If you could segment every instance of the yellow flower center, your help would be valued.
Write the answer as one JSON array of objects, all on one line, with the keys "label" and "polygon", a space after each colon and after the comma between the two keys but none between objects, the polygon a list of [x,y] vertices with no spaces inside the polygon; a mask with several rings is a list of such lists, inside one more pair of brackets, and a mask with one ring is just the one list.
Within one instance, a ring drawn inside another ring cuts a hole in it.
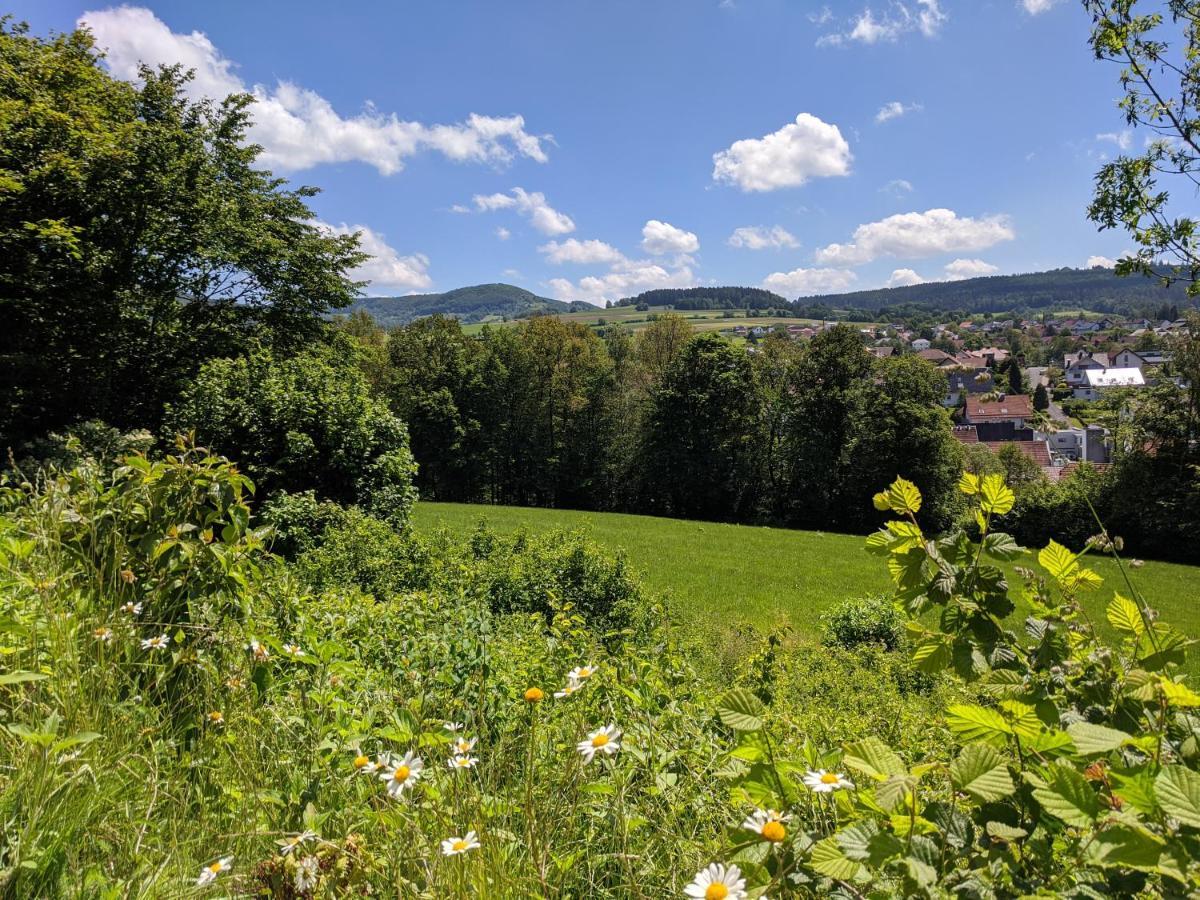
[{"label": "yellow flower center", "polygon": [[821,775],[821,782],[825,784],[838,784],[840,780],[839,776],[834,773],[825,773]]},{"label": "yellow flower center", "polygon": [[406,781],[410,774],[410,768],[404,765],[400,765],[393,771],[393,780],[400,782]]},{"label": "yellow flower center", "polygon": [[223,868],[222,862],[218,861],[213,863],[208,866],[209,871],[215,874],[221,872]]},{"label": "yellow flower center", "polygon": [[525,692],[524,697],[525,701],[531,703],[536,703],[542,700],[544,696],[544,692],[539,688],[535,687],[531,687]]},{"label": "yellow flower center", "polygon": [[705,895],[706,900],[724,900],[729,894],[729,889],[725,884],[719,883],[712,883],[706,888]]},{"label": "yellow flower center", "polygon": [[209,714],[210,720],[214,722],[219,722],[223,720],[223,714],[218,711],[214,711]]},{"label": "yellow flower center", "polygon": [[453,842],[452,849],[456,852],[460,852],[464,851],[467,847],[467,843],[464,839],[460,839]]},{"label": "yellow flower center", "polygon": [[593,737],[591,743],[593,747],[598,748],[602,747],[608,744],[610,740],[607,734],[601,733]]},{"label": "yellow flower center", "polygon": [[356,769],[361,769],[369,764],[369,758],[365,755],[361,755],[356,756],[353,764]]},{"label": "yellow flower center", "polygon": [[771,820],[763,824],[761,831],[761,836],[766,840],[775,843],[783,841],[786,835],[786,830],[782,823],[777,821]]},{"label": "yellow flower center", "polygon": [[582,667],[579,672],[579,678],[588,678],[592,674],[592,670],[587,667]]}]

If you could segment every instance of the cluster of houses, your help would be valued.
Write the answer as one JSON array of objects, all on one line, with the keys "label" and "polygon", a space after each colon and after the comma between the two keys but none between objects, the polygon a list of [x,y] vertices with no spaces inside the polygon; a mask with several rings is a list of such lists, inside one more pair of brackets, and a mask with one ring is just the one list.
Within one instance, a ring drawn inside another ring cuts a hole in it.
[{"label": "cluster of houses", "polygon": [[1111,356],[1107,353],[1087,350],[1066,354],[1063,364],[1066,382],[1073,390],[1073,396],[1077,399],[1092,401],[1100,399],[1105,391],[1115,388],[1143,388],[1153,376],[1149,370],[1158,368],[1171,359],[1168,352],[1156,350],[1136,351],[1130,348],[1124,348]]}]

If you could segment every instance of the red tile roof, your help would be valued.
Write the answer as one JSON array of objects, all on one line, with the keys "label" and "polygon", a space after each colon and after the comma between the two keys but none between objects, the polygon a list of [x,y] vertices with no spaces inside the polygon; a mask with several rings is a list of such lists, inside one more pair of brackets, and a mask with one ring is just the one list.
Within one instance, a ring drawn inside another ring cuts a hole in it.
[{"label": "red tile roof", "polygon": [[1011,442],[985,442],[987,447],[993,452],[997,452],[1007,444],[1014,445],[1029,458],[1040,467],[1047,467],[1052,465],[1052,461],[1046,441],[1013,441]]},{"label": "red tile roof", "polygon": [[1033,414],[1031,399],[1028,395],[1008,395],[1002,400],[984,401],[978,396],[968,396],[966,402],[966,418],[973,423],[999,421],[1030,418]]},{"label": "red tile roof", "polygon": [[978,433],[976,427],[972,425],[966,426],[952,426],[952,435],[962,443],[979,443]]}]

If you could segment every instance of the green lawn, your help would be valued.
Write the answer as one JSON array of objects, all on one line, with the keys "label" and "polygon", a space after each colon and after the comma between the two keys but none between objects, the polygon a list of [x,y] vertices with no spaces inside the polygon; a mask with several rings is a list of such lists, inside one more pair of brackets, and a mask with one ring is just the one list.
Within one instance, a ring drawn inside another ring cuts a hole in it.
[{"label": "green lawn", "polygon": [[[499,532],[584,528],[597,543],[623,550],[648,587],[670,596],[683,621],[726,628],[740,621],[766,626],[788,621],[801,635],[816,636],[820,614],[841,599],[889,588],[884,561],[866,553],[862,536],[699,522],[620,514],[421,502],[413,515],[418,531],[443,526],[466,533],[482,518]],[[1131,573],[1138,588],[1166,619],[1193,636],[1200,637],[1200,618],[1195,607],[1200,588],[1200,568],[1150,561],[1144,567]],[[1127,594],[1115,563],[1106,558],[1091,558],[1088,564],[1106,580],[1102,589],[1089,595],[1088,606],[1103,621],[1103,607],[1117,588]],[[1034,566],[1032,555],[1023,564]]]}]

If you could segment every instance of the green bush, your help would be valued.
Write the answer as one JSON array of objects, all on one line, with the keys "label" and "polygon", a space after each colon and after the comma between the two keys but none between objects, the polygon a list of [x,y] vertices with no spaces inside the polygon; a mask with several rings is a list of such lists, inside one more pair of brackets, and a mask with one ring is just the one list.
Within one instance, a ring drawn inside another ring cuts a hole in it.
[{"label": "green bush", "polygon": [[271,550],[292,559],[299,555],[316,549],[324,540],[327,530],[346,524],[347,516],[345,508],[333,502],[319,500],[314,492],[310,490],[299,493],[279,492],[264,503],[260,515],[263,522],[271,528]]},{"label": "green bush", "polygon": [[903,616],[890,597],[874,594],[863,597],[844,600],[833,608],[822,617],[822,634],[824,643],[849,649],[866,644],[877,644],[888,650],[896,650],[900,645],[903,634]]}]

